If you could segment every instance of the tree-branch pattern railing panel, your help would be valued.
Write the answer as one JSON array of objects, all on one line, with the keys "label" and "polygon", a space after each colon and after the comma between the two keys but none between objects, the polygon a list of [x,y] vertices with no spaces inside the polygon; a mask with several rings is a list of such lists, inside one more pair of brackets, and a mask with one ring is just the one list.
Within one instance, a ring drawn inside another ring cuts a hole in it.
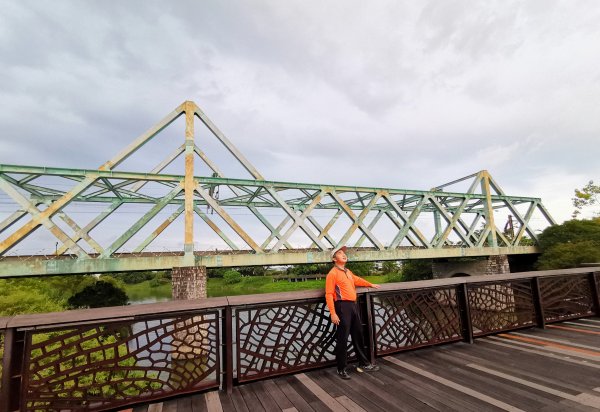
[{"label": "tree-branch pattern railing panel", "polygon": [[375,348],[377,354],[384,354],[438,343],[461,340],[461,327],[455,287],[445,288],[428,289],[374,295],[372,301],[372,309],[375,332]]},{"label": "tree-branch pattern railing panel", "polygon": [[593,304],[590,283],[587,275],[572,275],[570,276],[559,276],[543,278],[539,279],[541,297],[545,320],[547,322],[557,321],[579,317],[593,314]]},{"label": "tree-branch pattern railing panel", "polygon": [[596,284],[596,292],[597,290],[599,294],[600,292],[600,272],[595,272],[594,276]]},{"label": "tree-branch pattern railing panel", "polygon": [[63,410],[104,410],[130,403],[132,398],[142,401],[219,386],[220,379],[219,330],[219,318],[217,310],[185,316],[119,323],[99,324],[65,328],[48,332],[26,332],[26,364],[22,397],[24,410],[40,412]]},{"label": "tree-branch pattern railing panel", "polygon": [[0,330],[0,395],[2,392],[2,384],[3,368],[3,364],[2,359],[3,361],[4,350],[5,332],[4,330]]},{"label": "tree-branch pattern railing panel", "polygon": [[535,310],[530,279],[482,284],[469,284],[467,288],[469,307],[474,336],[534,325],[535,321]]},{"label": "tree-branch pattern railing panel", "polygon": [[[53,323],[37,323],[27,315],[17,316],[8,322],[6,331],[0,329],[0,349],[14,351],[6,354],[3,373],[21,381],[21,390],[2,394],[7,405],[18,405],[14,409],[30,411],[83,410],[105,410],[220,386],[222,361],[228,387],[232,379],[242,382],[333,364],[335,357],[335,330],[322,296],[293,300],[287,295],[279,302],[259,302],[181,311],[174,314],[149,305],[143,317],[130,320],[94,321],[90,318],[65,314],[64,324],[56,327],[56,317],[49,317]],[[539,304],[546,322],[589,316],[594,313],[593,282],[600,288],[600,276],[582,270],[575,273],[555,273],[498,279],[494,281],[466,281],[467,301],[474,336],[541,324],[534,309]],[[466,315],[462,292],[466,283],[457,279],[456,283],[426,287],[360,292],[360,304],[370,302],[367,327],[373,331],[368,340],[377,355],[470,338],[466,335],[471,329],[462,323],[461,315]],[[230,324],[230,312],[235,317],[230,332],[220,329]],[[98,310],[90,310],[90,316],[98,316]],[[1,339],[13,336],[9,345]],[[534,287],[539,284],[539,295]],[[222,331],[226,340],[221,342]]]},{"label": "tree-branch pattern railing panel", "polygon": [[323,299],[313,299],[307,301],[286,303],[278,305],[259,306],[246,309],[236,309],[235,314],[236,318],[237,338],[236,348],[237,354],[237,377],[240,382],[247,381],[323,365],[333,362],[335,358],[335,329],[330,319],[329,313]]}]

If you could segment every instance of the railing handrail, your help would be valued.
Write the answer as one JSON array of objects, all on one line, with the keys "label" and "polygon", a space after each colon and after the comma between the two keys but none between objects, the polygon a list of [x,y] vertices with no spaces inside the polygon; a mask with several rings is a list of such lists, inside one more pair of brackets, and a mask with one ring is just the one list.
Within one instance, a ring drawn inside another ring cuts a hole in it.
[{"label": "railing handrail", "polygon": [[[0,317],[0,330],[11,328],[34,329],[44,329],[63,326],[96,323],[100,321],[114,322],[194,311],[209,309],[221,309],[228,306],[233,307],[298,301],[315,298],[324,298],[324,290],[307,290],[305,291],[282,292],[206,298],[195,300],[179,300],[164,302],[90,309],[84,309],[56,312]],[[386,292],[440,287],[464,284],[483,283],[565,275],[572,275],[595,272],[600,272],[600,266],[592,267],[539,271],[522,272],[499,275],[485,275],[438,279],[407,282],[399,282],[382,284],[380,289],[360,288],[358,294],[377,291]]]}]

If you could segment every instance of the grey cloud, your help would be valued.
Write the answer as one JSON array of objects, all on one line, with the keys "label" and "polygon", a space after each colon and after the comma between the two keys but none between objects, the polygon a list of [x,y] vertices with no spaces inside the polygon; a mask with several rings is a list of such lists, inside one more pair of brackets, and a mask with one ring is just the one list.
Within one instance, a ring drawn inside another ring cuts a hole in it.
[{"label": "grey cloud", "polygon": [[[308,7],[304,2],[130,1],[89,2],[61,1],[48,3],[4,0],[0,20],[0,162],[96,168],[183,101],[194,99],[268,179],[424,189],[487,167],[501,184],[520,194],[546,196],[533,190],[548,190],[535,176],[551,176],[553,170],[566,174],[563,185],[587,175],[582,184],[600,174],[597,164],[598,149],[600,77],[595,58],[600,51],[599,6],[594,2],[487,2],[431,2],[424,6],[413,2],[366,3],[341,1]],[[174,125],[147,153],[128,162],[127,168],[149,170],[162,151],[176,146],[182,138],[181,125]],[[198,140],[223,165],[231,160],[199,125]],[[566,219],[570,211],[557,202],[557,214]],[[225,167],[233,175],[244,172],[234,165]]]}]

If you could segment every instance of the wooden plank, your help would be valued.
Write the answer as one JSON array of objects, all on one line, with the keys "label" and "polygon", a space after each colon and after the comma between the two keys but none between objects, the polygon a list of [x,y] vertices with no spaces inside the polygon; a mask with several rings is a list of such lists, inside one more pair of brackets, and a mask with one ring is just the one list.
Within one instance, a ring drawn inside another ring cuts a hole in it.
[{"label": "wooden plank", "polygon": [[186,397],[179,398],[176,400],[177,408],[177,412],[192,412],[192,399],[191,395]]},{"label": "wooden plank", "polygon": [[191,398],[191,403],[192,411],[195,412],[207,412],[206,402],[205,399],[204,394],[194,394]]},{"label": "wooden plank", "polygon": [[293,387],[288,383],[286,378],[277,378],[276,383],[281,390],[297,409],[300,412],[314,412],[314,409],[303,399],[301,395],[297,393]]},{"label": "wooden plank", "polygon": [[286,378],[287,383],[309,404],[313,402],[319,402],[318,397],[307,388],[297,379],[293,375]]},{"label": "wooden plank", "polygon": [[308,404],[316,411],[314,412],[331,412],[331,410],[323,403],[319,401],[314,401]]},{"label": "wooden plank", "polygon": [[242,395],[245,403],[248,408],[251,412],[264,412],[265,410],[257,397],[251,388],[247,385],[243,385],[239,387],[239,388]]},{"label": "wooden plank", "polygon": [[358,383],[371,387],[373,392],[381,398],[392,401],[394,406],[401,405],[402,410],[437,411],[438,409],[421,396],[414,396],[406,391],[401,386],[396,386],[398,383],[394,380],[390,380],[387,375],[380,373],[364,373],[359,376]]},{"label": "wooden plank", "polygon": [[402,393],[388,393],[383,382],[378,377],[375,381],[378,383],[374,383],[369,379],[373,379],[372,374],[351,374],[351,379],[346,381],[340,379],[340,385],[345,385],[348,391],[347,393],[356,403],[361,404],[360,398],[355,397],[355,394],[360,394],[374,404],[380,409],[387,411],[409,411],[432,410],[418,401],[417,403],[412,397],[408,397]]},{"label": "wooden plank", "polygon": [[173,399],[163,402],[162,412],[177,412],[177,399]]},{"label": "wooden plank", "polygon": [[317,374],[316,379],[319,385],[329,392],[330,392],[332,396],[337,397],[344,395],[347,396],[364,409],[370,411],[386,411],[379,407],[369,399],[361,392],[357,391],[352,385],[351,380],[347,381],[341,379],[337,376],[336,369],[332,368],[333,369],[311,372],[311,375]]},{"label": "wooden plank", "polygon": [[232,306],[277,303],[291,302],[309,299],[324,299],[324,290],[308,290],[306,291],[284,292],[267,293],[247,295],[229,296],[227,298],[228,304]]},{"label": "wooden plank", "polygon": [[267,380],[262,382],[266,391],[268,391],[271,396],[276,402],[278,407],[283,410],[291,408],[294,406],[273,380]]},{"label": "wooden plank", "polygon": [[277,403],[271,396],[264,386],[263,382],[254,382],[251,386],[255,394],[259,400],[266,411],[272,411],[280,409]]},{"label": "wooden plank", "polygon": [[[162,315],[213,308],[221,308],[227,305],[251,305],[300,301],[313,298],[320,299],[324,298],[322,290],[308,291],[287,292],[225,297],[206,298],[195,300],[183,300],[146,304],[90,309],[86,309],[40,314],[18,315],[8,319],[3,318],[1,322],[6,327],[37,327],[41,328],[69,324],[82,324],[134,319],[155,318]],[[470,284],[485,283],[544,276],[576,275],[592,272],[596,268],[578,268],[550,271],[543,271],[527,272],[498,275],[475,276],[467,278],[456,278],[409,282],[386,284],[382,285],[380,291],[405,291],[417,289],[444,287],[450,287],[466,283]],[[358,294],[363,294],[366,289],[361,289]],[[597,322],[596,317],[592,322]]]},{"label": "wooden plank", "polygon": [[218,393],[218,391],[210,391],[205,394],[205,401],[207,408],[207,412],[223,412],[223,410]]},{"label": "wooden plank", "polygon": [[344,395],[335,398],[336,401],[344,407],[347,411],[352,412],[368,412],[353,401],[351,399]]},{"label": "wooden plank", "polygon": [[600,324],[600,319],[596,318],[581,318],[583,319],[578,319],[579,322],[583,322],[585,323],[589,322],[595,324]]},{"label": "wooden plank", "polygon": [[595,351],[591,351],[587,349],[581,349],[572,347],[568,345],[563,345],[546,341],[542,338],[538,337],[527,337],[509,334],[499,334],[498,337],[489,337],[492,339],[500,339],[504,341],[512,341],[524,346],[537,348],[552,352],[564,354],[569,356],[573,356],[594,361],[597,361],[600,357]]},{"label": "wooden plank", "polygon": [[421,375],[422,376],[464,393],[467,395],[474,397],[491,405],[510,412],[525,412],[518,408],[493,398],[482,393],[433,374],[425,370],[395,358],[389,356],[384,358],[400,367],[410,370]]},{"label": "wooden plank", "polygon": [[179,300],[157,303],[110,307],[90,309],[83,309],[60,312],[56,312],[14,316],[8,320],[6,327],[47,327],[65,324],[74,324],[93,323],[133,319],[154,318],[164,315],[168,315],[177,312],[187,312],[211,308],[219,308],[227,305],[227,298],[223,297],[217,297],[192,300]]},{"label": "wooden plank", "polygon": [[232,390],[231,396],[230,397],[234,406],[235,406],[235,410],[238,412],[249,412],[249,410],[241,393],[239,389],[239,387],[234,387]]},{"label": "wooden plank", "polygon": [[[562,398],[539,391],[528,388],[498,379],[482,372],[475,370],[469,371],[464,363],[451,353],[442,354],[437,352],[431,354],[427,360],[419,357],[411,358],[411,362],[418,362],[417,358],[423,361],[422,367],[446,378],[452,370],[451,379],[456,382],[471,387],[475,383],[479,391],[485,394],[492,396],[500,401],[509,402],[514,405],[518,405],[528,410],[536,410],[546,406],[556,404]],[[435,367],[438,365],[444,365],[444,368]],[[525,361],[523,365],[528,365]],[[521,368],[515,368],[516,371]]]},{"label": "wooden plank", "polygon": [[549,330],[545,330],[543,334],[539,333],[523,332],[510,332],[510,335],[525,336],[534,337],[540,339],[547,340],[571,346],[590,349],[596,351],[600,354],[600,331],[592,331],[595,333],[590,336],[586,334],[582,335],[576,332],[572,332],[558,329],[551,329],[552,326],[556,327],[560,325],[546,325]]},{"label": "wooden plank", "polygon": [[[595,330],[600,329],[600,324],[583,323],[579,321],[567,321],[560,324],[563,324],[575,326],[579,328],[584,328],[588,330]],[[0,321],[0,329],[1,327],[1,319]]]},{"label": "wooden plank", "polygon": [[485,374],[474,370],[468,370],[463,363],[451,356],[443,357],[431,350],[427,358],[419,356],[411,356],[410,362],[441,377],[452,381],[469,388],[475,387],[483,394],[504,403],[508,403],[513,406],[518,405],[528,410],[536,410],[548,405],[553,404],[561,400],[543,393],[516,386],[509,383],[500,381]]},{"label": "wooden plank", "polygon": [[[446,407],[441,410],[448,409],[465,412],[479,412],[484,408],[491,410],[499,410],[494,407],[469,397],[465,397],[462,393],[453,389],[428,380],[417,374],[411,371],[391,367],[388,361],[383,360],[379,365],[383,367],[380,373],[390,377],[390,380],[396,384],[389,384],[389,389],[395,393],[402,391],[420,400],[424,398],[431,398],[434,402],[439,401]],[[435,403],[433,407],[440,409]]]},{"label": "wooden plank", "polygon": [[310,378],[304,373],[299,373],[294,376],[315,395],[322,402],[330,409],[335,412],[346,412],[346,408],[345,408],[339,403],[329,394],[325,391]]},{"label": "wooden plank", "polygon": [[493,340],[493,337],[488,337],[485,344],[500,346],[524,352],[536,354],[541,356],[575,364],[582,366],[587,366],[592,368],[596,368],[600,369],[600,365],[596,365],[588,362],[576,359],[571,359],[570,357],[566,357],[560,354],[556,354],[544,351],[543,348],[537,349],[536,345],[530,345],[527,347],[503,339]]},{"label": "wooden plank", "polygon": [[500,378],[514,382],[543,392],[588,406],[600,408],[600,396],[595,396],[588,394],[582,394],[574,396],[568,393],[535,383],[527,380],[476,364],[471,363],[465,366],[476,369]]},{"label": "wooden plank", "polygon": [[475,405],[476,400],[472,399],[460,399],[455,396],[451,396],[447,393],[454,390],[450,388],[446,388],[446,392],[433,390],[421,380],[418,384],[408,380],[403,380],[398,382],[403,387],[403,391],[424,402],[438,410],[443,411],[449,410],[465,412],[479,412],[484,409],[489,412],[500,410],[490,405],[479,405],[478,409]]},{"label": "wooden plank", "polygon": [[224,411],[228,412],[231,411],[235,411],[237,410],[230,396],[224,391],[219,391],[218,394]]},{"label": "wooden plank", "polygon": [[[600,377],[597,370],[593,368],[574,368],[572,363],[577,363],[583,366],[593,365],[588,362],[575,361],[568,358],[553,359],[550,366],[545,354],[523,352],[512,348],[489,345],[478,343],[467,351],[442,351],[455,358],[460,358],[466,363],[478,363],[493,368],[497,370],[539,383],[552,388],[568,392],[575,395],[587,388],[581,386],[584,381],[588,385],[596,383],[600,384]],[[497,361],[502,358],[502,362]]]},{"label": "wooden plank", "polygon": [[157,403],[155,403],[148,405],[148,412],[162,412],[163,408],[163,403],[161,402]]}]

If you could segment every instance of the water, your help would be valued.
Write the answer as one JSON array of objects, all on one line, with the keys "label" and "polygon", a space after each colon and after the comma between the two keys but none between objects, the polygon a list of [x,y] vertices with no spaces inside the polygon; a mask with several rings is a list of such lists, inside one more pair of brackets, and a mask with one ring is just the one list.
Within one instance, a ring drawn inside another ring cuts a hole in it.
[{"label": "water", "polygon": [[129,301],[130,305],[132,305],[154,303],[164,302],[172,300],[171,298],[162,296],[146,296],[148,297],[134,299],[130,299]]}]

